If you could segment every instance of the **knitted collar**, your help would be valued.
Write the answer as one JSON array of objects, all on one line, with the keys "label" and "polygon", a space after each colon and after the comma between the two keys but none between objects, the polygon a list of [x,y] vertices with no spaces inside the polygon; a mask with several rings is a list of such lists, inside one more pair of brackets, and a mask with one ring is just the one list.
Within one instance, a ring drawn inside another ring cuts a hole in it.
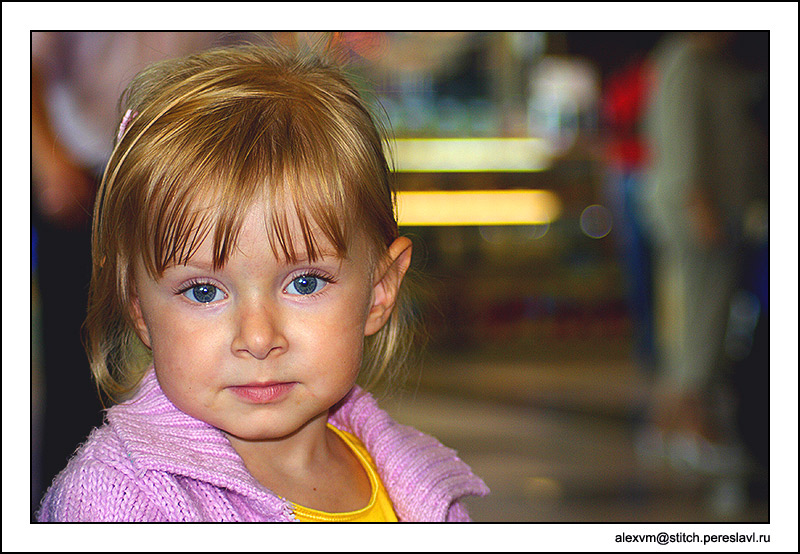
[{"label": "knitted collar", "polygon": [[445,521],[450,505],[463,496],[486,496],[490,490],[481,479],[474,475],[468,465],[459,459],[455,451],[444,446],[434,438],[415,429],[398,423],[377,406],[375,399],[368,393],[356,387],[332,410],[329,420],[333,425],[357,435],[362,440],[373,459],[400,521]]},{"label": "knitted collar", "polygon": [[135,395],[127,402],[113,406],[107,411],[107,419],[121,440],[138,477],[142,477],[147,471],[160,471],[209,483],[216,487],[225,488],[247,497],[259,499],[274,510],[274,516],[278,517],[292,510],[287,503],[260,485],[246,468],[243,461],[220,430],[179,410],[164,394],[151,367],[143,378]]},{"label": "knitted collar", "polygon": [[[138,476],[150,470],[161,471],[203,481],[264,502],[273,508],[276,515],[286,515],[291,509],[289,504],[265,488],[252,477],[224,434],[218,429],[179,410],[164,394],[151,366],[132,399],[109,409],[107,419],[123,442]],[[489,490],[450,449],[443,446],[433,438],[414,429],[397,423],[379,407],[371,395],[356,386],[332,411],[329,422],[338,428],[353,433],[364,443],[373,458],[399,518],[408,521],[443,521],[451,503],[464,495],[485,495]]]}]

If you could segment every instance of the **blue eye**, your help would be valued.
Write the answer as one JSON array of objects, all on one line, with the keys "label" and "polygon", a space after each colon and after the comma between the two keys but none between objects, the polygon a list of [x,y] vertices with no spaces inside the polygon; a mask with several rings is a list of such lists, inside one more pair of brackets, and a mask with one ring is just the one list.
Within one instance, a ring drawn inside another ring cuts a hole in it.
[{"label": "blue eye", "polygon": [[201,303],[209,303],[213,301],[221,299],[222,293],[216,286],[208,284],[197,284],[185,290],[182,295],[189,299]]},{"label": "blue eye", "polygon": [[289,294],[298,295],[309,295],[320,291],[326,286],[327,282],[322,278],[311,275],[302,275],[292,280],[286,289]]}]

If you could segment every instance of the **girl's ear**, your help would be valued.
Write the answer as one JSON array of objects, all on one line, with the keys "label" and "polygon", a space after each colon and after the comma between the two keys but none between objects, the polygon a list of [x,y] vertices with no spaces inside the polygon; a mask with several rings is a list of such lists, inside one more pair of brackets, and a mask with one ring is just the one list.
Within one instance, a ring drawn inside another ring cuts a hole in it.
[{"label": "girl's ear", "polygon": [[411,260],[412,246],[410,239],[403,237],[398,237],[389,247],[386,258],[378,264],[373,280],[373,297],[365,328],[365,335],[369,336],[379,331],[389,319],[395,305],[401,282],[410,265]]},{"label": "girl's ear", "polygon": [[138,294],[134,285],[134,289],[131,295],[130,308],[131,319],[133,320],[135,330],[139,338],[148,349],[152,348],[148,329],[141,310]]}]

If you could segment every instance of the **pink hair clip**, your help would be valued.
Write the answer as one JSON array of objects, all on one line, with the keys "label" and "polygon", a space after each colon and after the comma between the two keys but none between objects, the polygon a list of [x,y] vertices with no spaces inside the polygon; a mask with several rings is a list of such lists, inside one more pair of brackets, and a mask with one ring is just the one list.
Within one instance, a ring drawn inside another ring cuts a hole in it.
[{"label": "pink hair clip", "polygon": [[119,142],[123,136],[128,126],[131,122],[138,114],[138,112],[133,111],[130,109],[128,109],[125,114],[121,122],[118,132],[117,138],[117,142]]}]

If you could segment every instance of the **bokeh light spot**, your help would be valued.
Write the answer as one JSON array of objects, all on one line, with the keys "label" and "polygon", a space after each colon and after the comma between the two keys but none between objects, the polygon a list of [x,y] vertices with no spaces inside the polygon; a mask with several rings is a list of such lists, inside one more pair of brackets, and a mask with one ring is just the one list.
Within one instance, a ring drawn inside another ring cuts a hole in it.
[{"label": "bokeh light spot", "polygon": [[599,239],[605,237],[611,232],[612,226],[612,215],[609,209],[599,205],[595,204],[589,206],[584,209],[580,217],[580,226],[583,233],[590,238]]}]

